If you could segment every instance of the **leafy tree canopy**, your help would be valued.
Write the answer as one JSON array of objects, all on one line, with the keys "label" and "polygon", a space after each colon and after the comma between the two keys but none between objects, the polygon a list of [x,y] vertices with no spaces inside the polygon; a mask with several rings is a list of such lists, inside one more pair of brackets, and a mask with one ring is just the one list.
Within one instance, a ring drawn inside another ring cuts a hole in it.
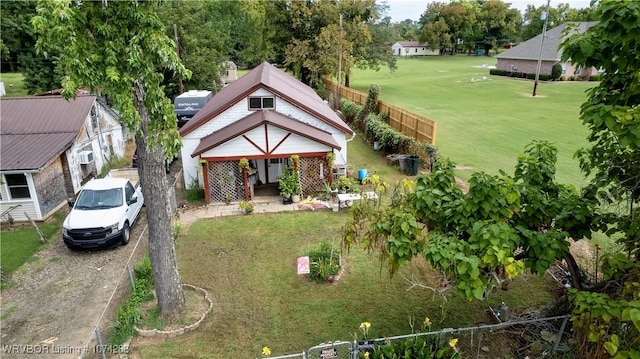
[{"label": "leafy tree canopy", "polygon": [[184,296],[177,267],[168,206],[167,181],[164,171],[165,158],[173,157],[181,143],[178,136],[176,120],[172,104],[165,96],[160,84],[163,79],[162,71],[170,71],[186,78],[191,74],[178,59],[173,42],[165,35],[163,26],[157,16],[157,3],[152,1],[89,1],[85,2],[42,0],[38,2],[37,16],[32,19],[39,36],[37,44],[39,50],[46,53],[52,50],[58,53],[57,64],[63,75],[63,97],[75,98],[77,88],[86,86],[94,90],[100,89],[109,96],[115,108],[120,111],[120,119],[128,130],[135,134],[139,161],[139,169],[149,225],[149,250],[154,272],[154,279],[160,313],[163,318],[169,318],[178,314],[184,306]]},{"label": "leafy tree canopy", "polygon": [[640,357],[640,217],[637,210],[640,199],[640,39],[637,35],[640,30],[640,2],[625,0],[621,1],[603,0],[599,4],[596,14],[599,22],[582,34],[573,35],[564,41],[563,62],[568,60],[587,68],[594,67],[604,70],[600,84],[589,90],[587,101],[582,105],[580,117],[589,130],[588,139],[592,146],[577,152],[582,171],[592,179],[584,196],[602,201],[603,212],[599,219],[599,228],[618,239],[624,250],[605,257],[602,264],[603,280],[600,285],[593,286],[590,291],[572,291],[575,318],[574,323],[577,336],[584,338],[580,353],[585,357]]},{"label": "leafy tree canopy", "polygon": [[[524,154],[520,156],[513,176],[506,175],[492,176],[481,172],[473,175],[469,183],[469,191],[465,193],[457,186],[453,173],[453,164],[445,160],[438,161],[429,175],[416,177],[415,188],[405,185],[391,193],[392,205],[378,210],[372,209],[365,203],[351,211],[352,219],[346,228],[343,242],[348,247],[362,242],[368,248],[377,252],[382,260],[387,261],[390,273],[394,273],[401,265],[418,255],[424,256],[433,266],[455,282],[460,294],[466,298],[483,299],[495,285],[505,285],[526,268],[535,273],[543,274],[553,261],[564,258],[576,264],[569,252],[567,238],[579,238],[589,236],[594,204],[581,198],[573,187],[555,183],[556,148],[547,142],[535,142],[527,146]],[[574,265],[577,275],[579,269]]]}]

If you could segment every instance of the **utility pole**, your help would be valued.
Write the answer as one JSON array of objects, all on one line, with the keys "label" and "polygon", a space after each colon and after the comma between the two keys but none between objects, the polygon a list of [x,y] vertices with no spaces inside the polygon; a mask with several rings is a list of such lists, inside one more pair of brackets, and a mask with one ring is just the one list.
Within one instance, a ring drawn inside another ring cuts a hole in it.
[{"label": "utility pole", "polygon": [[[177,26],[174,22],[173,26],[175,43],[176,45],[176,53],[178,57],[179,59],[180,57],[179,44],[179,40],[177,32]],[[184,92],[182,80],[180,77],[178,80],[179,90],[179,94],[181,94]]]},{"label": "utility pole", "polygon": [[544,41],[545,40],[548,21],[550,0],[547,0],[546,11],[543,13],[544,17],[544,22],[541,42],[539,55],[538,59],[536,72],[534,86],[532,96],[535,97],[538,84],[541,67],[542,56]]},{"label": "utility pole", "polygon": [[336,109],[340,109],[341,88],[342,84],[341,76],[342,54],[342,39],[343,35],[342,34],[343,30],[342,25],[342,14],[340,14],[339,21],[340,32],[339,36],[338,57],[338,64],[337,85],[338,85],[336,93],[337,100],[336,101]]}]

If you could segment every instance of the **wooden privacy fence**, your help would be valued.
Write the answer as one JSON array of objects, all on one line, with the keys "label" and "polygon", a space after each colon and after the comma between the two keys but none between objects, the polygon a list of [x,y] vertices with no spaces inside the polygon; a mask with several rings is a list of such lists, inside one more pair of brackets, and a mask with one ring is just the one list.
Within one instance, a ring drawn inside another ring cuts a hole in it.
[{"label": "wooden privacy fence", "polygon": [[[415,139],[420,142],[435,145],[436,143],[437,123],[434,121],[403,109],[383,101],[378,101],[378,107],[377,111],[380,113],[389,113],[389,125],[395,130]],[[367,98],[367,94],[353,89],[341,86],[340,89],[340,97],[351,101],[360,105],[364,105]],[[329,79],[324,78],[324,83],[325,89],[331,93],[335,100],[337,97],[338,85]]]}]

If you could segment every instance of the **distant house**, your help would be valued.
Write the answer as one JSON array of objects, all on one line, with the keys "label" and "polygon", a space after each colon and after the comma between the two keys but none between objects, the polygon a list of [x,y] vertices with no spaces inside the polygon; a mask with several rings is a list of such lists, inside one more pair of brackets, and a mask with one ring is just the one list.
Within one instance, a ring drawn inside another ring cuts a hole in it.
[{"label": "distant house", "polygon": [[393,55],[398,56],[417,56],[436,55],[440,54],[439,50],[433,50],[428,48],[428,44],[416,41],[401,41],[397,42],[391,45]]},{"label": "distant house", "polygon": [[[221,90],[193,117],[180,130],[183,146],[181,150],[185,187],[191,187],[194,183],[205,190],[206,203],[246,199],[248,193],[251,198],[260,195],[256,189],[272,188],[276,196],[279,179],[293,154],[299,156],[300,185],[304,196],[320,192],[327,177],[327,153],[334,153],[336,167],[346,163],[348,137],[355,135],[353,131],[312,89],[288,74],[265,62]],[[250,161],[251,173],[247,179],[239,168],[239,161],[244,158]]]},{"label": "distant house", "polygon": [[74,100],[67,101],[59,96],[52,95],[17,98],[0,98],[0,181],[0,210],[3,222],[11,218],[17,221],[27,220],[25,212],[34,220],[43,220],[47,218],[62,206],[79,191],[83,183],[100,172],[110,157],[123,157],[125,150],[125,140],[123,130],[116,113],[102,101],[91,95],[80,95]]},{"label": "distant house", "polygon": [[541,58],[540,74],[550,75],[554,64],[559,62],[562,66],[562,76],[576,76],[587,79],[592,75],[597,74],[597,69],[593,68],[588,70],[577,68],[569,61],[565,62],[561,62],[562,52],[561,43],[564,41],[563,32],[570,24],[575,24],[575,27],[571,30],[571,34],[576,33],[583,33],[597,22],[575,22],[573,23],[566,23],[551,29],[547,31],[541,53],[542,34],[530,39],[495,56],[497,60],[496,69],[508,72],[514,72],[527,73],[531,74],[536,73],[537,67],[538,59]]},{"label": "distant house", "polygon": [[237,65],[232,61],[225,61],[222,65],[223,69],[220,75],[220,81],[224,87],[231,83],[237,80],[238,76]]}]

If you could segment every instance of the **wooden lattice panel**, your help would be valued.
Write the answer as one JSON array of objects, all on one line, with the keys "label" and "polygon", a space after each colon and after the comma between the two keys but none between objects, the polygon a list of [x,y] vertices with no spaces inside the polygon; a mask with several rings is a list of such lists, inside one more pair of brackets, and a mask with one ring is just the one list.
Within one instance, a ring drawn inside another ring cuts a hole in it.
[{"label": "wooden lattice panel", "polygon": [[311,196],[315,196],[322,192],[326,178],[320,178],[320,168],[322,163],[322,170],[324,173],[323,177],[326,177],[327,165],[324,157],[300,157],[300,166],[299,170],[302,193],[304,197]]},{"label": "wooden lattice panel", "polygon": [[210,201],[213,202],[222,202],[226,201],[228,196],[230,201],[238,201],[244,199],[243,176],[238,166],[238,161],[224,161],[220,162],[208,162],[208,174]]}]

